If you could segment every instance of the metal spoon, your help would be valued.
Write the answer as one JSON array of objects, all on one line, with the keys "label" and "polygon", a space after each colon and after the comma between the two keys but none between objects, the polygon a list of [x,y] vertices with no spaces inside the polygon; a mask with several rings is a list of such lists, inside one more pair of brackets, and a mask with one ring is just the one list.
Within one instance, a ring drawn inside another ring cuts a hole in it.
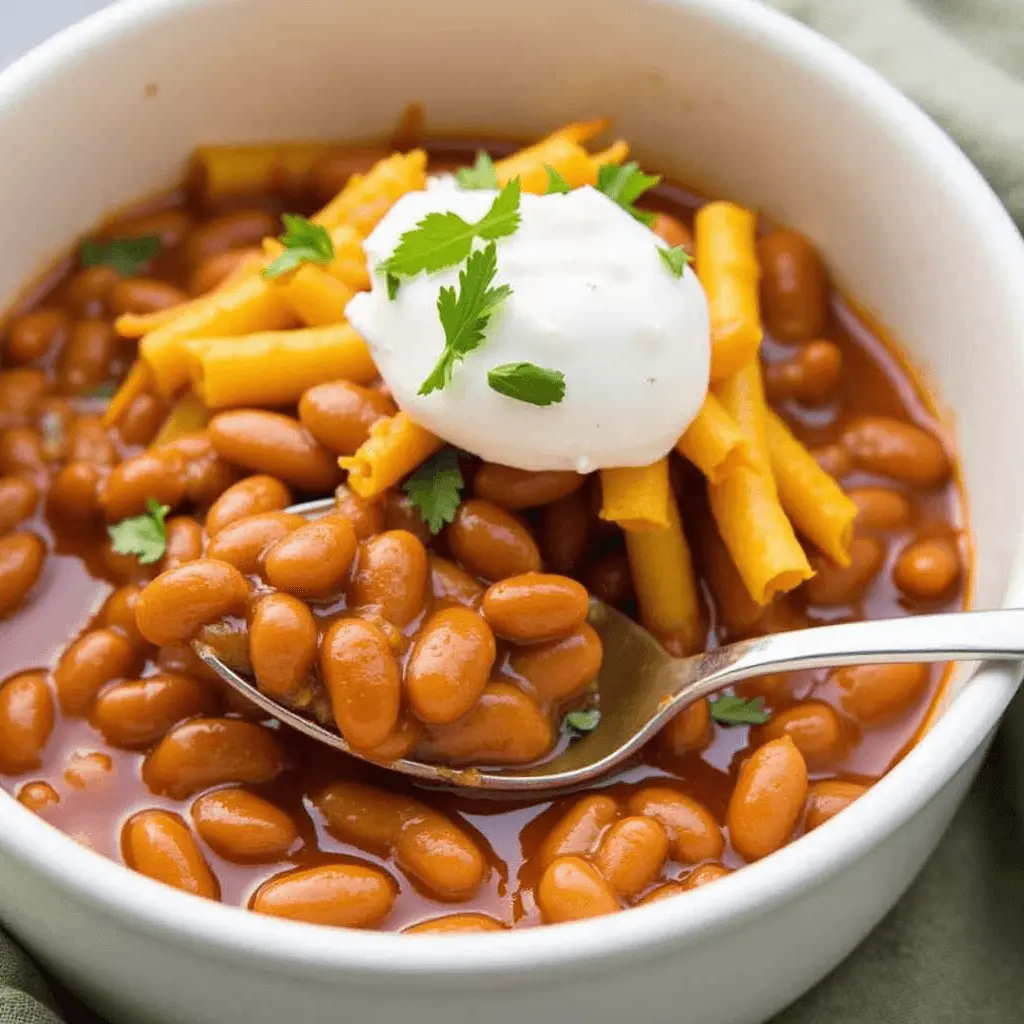
[{"label": "metal spoon", "polygon": [[[589,619],[604,644],[603,664],[597,681],[601,712],[600,723],[593,731],[570,743],[561,754],[532,766],[494,769],[456,768],[403,759],[383,764],[389,769],[429,783],[497,792],[540,792],[573,788],[607,773],[631,756],[675,715],[689,705],[748,678],[774,672],[875,663],[992,660],[1024,660],[1024,609],[953,613],[840,624],[769,635],[732,644],[685,659],[672,658],[650,634],[630,618],[593,599]],[[364,760],[373,760],[352,749],[338,733],[272,700],[223,662],[206,643],[198,642],[194,646],[201,659],[235,690],[283,723],[335,749]],[[314,518],[334,508],[330,500],[294,506],[290,511]]]}]

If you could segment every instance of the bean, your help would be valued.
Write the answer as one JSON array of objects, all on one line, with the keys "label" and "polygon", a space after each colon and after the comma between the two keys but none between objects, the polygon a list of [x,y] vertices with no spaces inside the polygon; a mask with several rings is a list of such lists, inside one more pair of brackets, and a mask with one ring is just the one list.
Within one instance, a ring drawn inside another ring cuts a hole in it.
[{"label": "bean", "polygon": [[638,901],[638,906],[644,906],[660,902],[665,899],[671,898],[682,894],[687,891],[685,886],[677,882],[667,882],[654,889]]},{"label": "bean", "polygon": [[910,502],[905,496],[889,488],[865,486],[849,489],[848,496],[854,502],[858,510],[855,526],[864,530],[883,532],[901,529],[909,524],[913,514]]},{"label": "bean", "polygon": [[843,729],[839,717],[830,705],[819,701],[805,701],[786,710],[774,714],[770,721],[757,730],[754,740],[756,745],[788,735],[809,765],[818,766],[838,758],[843,753],[844,743]]},{"label": "bean", "polygon": [[327,830],[339,839],[368,851],[387,855],[397,842],[405,822],[433,814],[431,809],[409,797],[375,787],[353,782],[335,782],[313,797],[313,802],[325,820]]},{"label": "bean", "polygon": [[54,725],[54,703],[45,673],[39,672],[25,672],[9,679],[0,686],[0,770],[7,774],[18,774],[40,766],[42,753]]},{"label": "bean", "polygon": [[425,546],[430,544],[433,538],[433,534],[419,511],[413,504],[408,495],[392,489],[386,493],[383,499],[384,530],[403,530],[416,536]]},{"label": "bean", "polygon": [[279,860],[294,846],[298,838],[298,829],[290,816],[270,802],[244,789],[230,788],[216,791],[199,797],[192,806],[192,817],[197,831],[203,840],[221,856],[233,861],[254,863]]},{"label": "bean", "polygon": [[210,454],[189,462],[186,467],[185,478],[186,499],[196,506],[208,507],[228,489],[242,478],[242,472],[210,450]]},{"label": "bean", "polygon": [[485,914],[479,913],[467,913],[463,914],[450,914],[420,922],[402,929],[402,934],[461,934],[507,930],[508,926]]},{"label": "bean", "polygon": [[813,605],[833,606],[854,604],[862,598],[881,568],[885,558],[885,546],[874,537],[853,537],[849,550],[850,564],[844,567],[836,564],[821,555],[816,554],[810,558],[815,574],[802,588],[808,602]]},{"label": "bean", "polygon": [[266,473],[300,490],[315,493],[329,492],[337,485],[340,473],[336,460],[297,419],[280,414],[259,410],[243,410],[220,413],[212,419],[208,429],[214,447],[219,455],[228,461],[257,473]]},{"label": "bean", "polygon": [[668,787],[654,786],[643,788],[632,794],[628,802],[630,814],[650,817],[662,824],[668,834],[673,858],[681,863],[696,863],[719,858],[724,848],[724,841],[720,827],[711,812],[696,800]]},{"label": "bean", "polygon": [[649,887],[660,875],[669,852],[669,840],[665,828],[657,821],[649,817],[633,816],[620,820],[610,828],[595,855],[595,864],[608,883],[612,891],[621,898],[631,898]]},{"label": "bean", "polygon": [[122,834],[123,857],[127,865],[137,872],[186,892],[211,899],[219,898],[219,886],[186,824],[178,815],[163,810],[146,810],[135,815],[125,824]]},{"label": "bean", "polygon": [[107,230],[107,237],[136,238],[151,235],[159,236],[163,249],[173,249],[182,243],[193,227],[195,221],[190,214],[183,210],[175,209],[167,209],[144,214],[138,214],[123,218],[110,225]]},{"label": "bean", "polygon": [[626,552],[619,550],[610,552],[592,563],[583,574],[582,581],[588,592],[594,597],[613,607],[620,608],[634,599],[632,576]]},{"label": "bean", "polygon": [[488,870],[482,853],[474,840],[444,817],[432,811],[412,817],[403,824],[395,844],[395,858],[398,865],[405,873],[417,879],[437,897],[447,900],[464,900],[470,898],[479,888]]},{"label": "bean", "polygon": [[287,764],[285,752],[271,731],[257,724],[236,719],[198,718],[180,724],[170,731],[149,755],[143,765],[143,779],[153,792],[181,800],[200,790],[229,783],[253,785],[268,782],[279,774]]},{"label": "bean", "polygon": [[108,314],[107,301],[111,288],[121,279],[117,271],[109,267],[100,265],[83,269],[73,276],[67,286],[65,293],[65,303],[77,317],[100,318]]},{"label": "bean", "polygon": [[811,453],[820,468],[837,480],[841,480],[853,470],[853,460],[849,451],[842,444],[827,444],[810,449]]},{"label": "bean", "polygon": [[49,808],[59,805],[60,801],[59,793],[49,784],[41,781],[27,783],[21,787],[17,795],[18,801],[29,810],[37,814],[41,814]]},{"label": "bean", "polygon": [[88,631],[68,647],[60,659],[54,673],[54,682],[62,710],[68,716],[81,716],[87,713],[101,688],[113,679],[126,677],[135,659],[135,653],[130,642],[122,633],[106,628]]},{"label": "bean", "polygon": [[784,342],[807,342],[824,331],[827,309],[827,277],[819,256],[809,240],[797,232],[789,229],[778,229],[760,238],[757,243],[758,257],[761,268],[761,309],[766,327],[776,340]]},{"label": "bean", "polygon": [[116,339],[112,326],[106,321],[97,319],[84,319],[74,324],[62,352],[58,372],[58,379],[62,390],[74,394],[80,394],[97,388],[108,379],[111,360],[115,351]]},{"label": "bean", "polygon": [[509,666],[514,673],[526,680],[539,700],[545,703],[560,703],[581,692],[597,675],[601,667],[603,652],[599,635],[585,622],[579,628],[556,640],[514,648],[510,653]]},{"label": "bean", "polygon": [[558,923],[586,919],[616,912],[620,907],[609,885],[590,864],[578,857],[564,857],[556,860],[544,871],[537,889],[537,902],[545,923]]},{"label": "bean", "polygon": [[578,799],[548,834],[539,848],[537,859],[542,869],[547,867],[558,858],[568,856],[588,856],[595,850],[603,834],[619,817],[619,806],[612,797],[602,794],[595,794]]},{"label": "bean", "polygon": [[535,701],[512,684],[501,682],[489,682],[476,705],[460,721],[432,729],[418,749],[427,759],[456,764],[521,764],[536,760],[551,749],[554,741],[553,726]]},{"label": "bean", "polygon": [[211,539],[233,522],[260,513],[285,509],[292,503],[292,495],[286,486],[274,477],[261,474],[246,477],[224,491],[208,509],[205,526],[208,534]]},{"label": "bean", "polygon": [[67,760],[63,776],[65,782],[74,789],[82,791],[98,791],[107,788],[111,781],[114,767],[112,758],[107,754],[99,751],[89,752],[76,752],[72,753]]},{"label": "bean", "polygon": [[127,749],[146,747],[162,739],[173,726],[182,721],[211,711],[215,702],[208,688],[190,676],[164,672],[135,681],[123,682],[103,691],[96,699],[90,715],[90,723],[102,733],[109,744]]},{"label": "bean", "polygon": [[423,735],[424,725],[409,713],[403,712],[399,717],[396,727],[384,742],[368,751],[364,752],[363,756],[384,764],[405,758],[413,751]]},{"label": "bean", "polygon": [[950,475],[950,462],[941,442],[934,435],[915,425],[882,416],[866,416],[855,420],[843,433],[842,441],[860,468],[913,487],[934,488],[944,483]]},{"label": "bean", "polygon": [[692,870],[685,879],[684,886],[687,891],[694,890],[726,876],[730,873],[729,869],[718,863],[713,862],[700,865]]},{"label": "bean", "polygon": [[405,678],[406,695],[412,711],[421,721],[431,724],[447,724],[455,721],[470,710],[479,698],[489,679],[496,655],[496,646],[493,633],[482,617],[472,610],[461,608],[450,608],[433,613],[417,636],[406,667]]},{"label": "bean", "polygon": [[39,498],[39,489],[31,481],[20,477],[11,476],[0,478],[0,536],[9,533],[33,515]]},{"label": "bean", "polygon": [[391,150],[383,147],[362,146],[360,147],[348,147],[337,152],[326,154],[313,166],[309,176],[310,187],[317,198],[325,202],[337,195],[348,182],[352,175],[365,173],[376,163],[390,155]]},{"label": "bean", "polygon": [[100,492],[106,478],[105,469],[90,462],[70,462],[60,470],[53,481],[47,499],[47,509],[54,516],[67,524],[90,528],[99,516]]},{"label": "bean", "polygon": [[494,581],[541,569],[540,552],[527,529],[509,513],[487,502],[474,499],[461,504],[452,523],[446,532],[453,556],[472,574]]},{"label": "bean", "polygon": [[531,471],[485,462],[480,466],[473,480],[473,493],[476,498],[509,510],[521,510],[546,505],[563,498],[579,490],[586,481],[587,477],[572,471]]},{"label": "bean", "polygon": [[343,588],[357,550],[357,540],[353,529],[347,521],[339,517],[331,516],[305,524],[287,535],[265,551],[262,561],[265,577],[274,588],[308,599],[322,599],[337,593]]},{"label": "bean", "polygon": [[137,648],[145,648],[147,643],[137,629],[135,611],[141,588],[138,584],[128,584],[114,591],[103,605],[100,615],[100,620],[103,625],[121,633]]},{"label": "bean", "polygon": [[381,501],[374,499],[364,499],[352,492],[345,484],[337,486],[335,493],[335,510],[333,514],[345,519],[351,524],[359,540],[364,540],[385,529],[384,509]]},{"label": "bean", "polygon": [[859,722],[870,725],[879,723],[903,713],[923,695],[929,680],[928,666],[921,664],[877,664],[845,667],[832,672],[831,678],[838,688],[843,708]]},{"label": "bean", "polygon": [[542,507],[540,512],[539,543],[546,565],[557,573],[567,575],[575,572],[585,555],[588,536],[588,507],[582,492],[578,490],[567,496]]},{"label": "bean", "polygon": [[345,740],[358,750],[371,750],[384,742],[397,725],[401,699],[401,682],[398,667],[385,634],[377,625],[360,619],[340,619],[333,623],[324,636],[320,652],[321,673],[329,696],[335,721]]},{"label": "bean", "polygon": [[185,494],[185,462],[178,453],[165,450],[150,450],[129,459],[114,468],[101,491],[100,501],[108,521],[113,522],[144,513],[150,499],[173,509],[181,503]]},{"label": "bean", "polygon": [[207,544],[207,557],[229,563],[245,574],[258,573],[263,553],[286,536],[306,523],[305,519],[297,514],[281,511],[272,511],[257,514],[232,521],[222,528]]},{"label": "bean", "polygon": [[36,404],[48,390],[50,385],[46,376],[40,369],[11,369],[0,373],[0,431],[23,426],[28,422],[31,413]]},{"label": "bean", "polygon": [[397,886],[386,873],[374,867],[345,863],[322,865],[279,875],[262,885],[253,897],[250,908],[258,913],[316,924],[338,927],[361,928],[372,927],[380,923],[389,913],[397,893]]},{"label": "bean", "polygon": [[45,543],[35,534],[28,532],[16,532],[0,539],[0,617],[7,615],[18,607],[26,598],[41,576],[46,553]]},{"label": "bean", "polygon": [[800,349],[796,355],[788,360],[768,364],[765,368],[765,387],[768,398],[773,403],[794,399],[810,406],[822,405],[832,398],[841,380],[843,367],[842,356],[839,348],[834,342],[821,339],[811,342]]},{"label": "bean", "polygon": [[681,756],[686,753],[702,749],[707,746],[713,735],[710,719],[709,705],[707,699],[701,699],[683,709],[664,727],[660,735],[662,744],[672,756]]},{"label": "bean", "polygon": [[183,291],[168,282],[157,279],[138,277],[121,280],[114,284],[108,295],[108,305],[111,313],[117,316],[128,314],[143,315],[162,311],[187,301],[188,297]]},{"label": "bean", "polygon": [[158,646],[175,646],[191,639],[201,628],[245,607],[248,597],[248,587],[242,574],[228,563],[207,558],[194,561],[162,573],[145,588],[139,598],[136,611],[138,628],[145,638]]},{"label": "bean", "polygon": [[0,474],[27,477],[38,487],[44,487],[47,478],[46,454],[42,437],[38,431],[25,427],[13,427],[0,432]]},{"label": "bean", "polygon": [[531,642],[554,639],[577,629],[584,623],[588,610],[589,599],[586,589],[579,583],[567,577],[545,574],[529,573],[504,579],[492,585],[485,593],[482,605],[483,614],[499,636],[520,642]]},{"label": "bean", "polygon": [[457,605],[468,608],[477,609],[481,603],[484,590],[476,580],[453,563],[430,552],[428,558],[431,591],[436,606]]},{"label": "bean", "polygon": [[166,545],[164,555],[160,562],[160,571],[167,571],[201,558],[203,553],[203,530],[197,520],[188,516],[176,516],[165,521]]},{"label": "bean", "polygon": [[950,537],[922,538],[908,545],[899,553],[893,573],[894,583],[910,599],[920,601],[935,601],[951,595],[960,579],[962,570],[960,554],[955,540]]},{"label": "bean", "polygon": [[288,704],[294,704],[309,696],[309,677],[317,658],[318,629],[310,609],[302,602],[289,594],[271,594],[260,598],[253,609],[249,629],[249,653],[254,675],[261,690],[275,699]]},{"label": "bean", "polygon": [[155,576],[157,567],[155,563],[143,565],[135,555],[118,553],[113,550],[113,540],[109,538],[103,542],[100,552],[104,576],[121,583],[140,583],[147,582]]},{"label": "bean", "polygon": [[249,260],[263,257],[263,251],[261,246],[249,246],[229,249],[211,256],[205,260],[194,270],[189,279],[188,290],[192,296],[204,295],[219,287],[227,278]]},{"label": "bean", "polygon": [[184,246],[185,259],[190,266],[197,267],[217,254],[242,247],[256,245],[268,236],[277,235],[279,226],[276,219],[270,211],[257,207],[231,211],[212,218],[193,230]]},{"label": "bean", "polygon": [[346,381],[335,381],[312,387],[301,396],[298,410],[300,420],[321,445],[338,455],[352,455],[368,439],[371,426],[380,419],[394,414],[396,408],[391,400],[377,391]]},{"label": "bean", "polygon": [[650,226],[651,230],[670,247],[680,246],[692,257],[694,253],[694,244],[692,235],[689,229],[676,218],[664,213],[656,213]]},{"label": "bean", "polygon": [[759,747],[741,768],[727,810],[726,821],[731,841],[738,853],[749,861],[757,860],[777,850],[788,842],[802,810],[808,789],[807,766],[797,746],[789,736],[770,741]]},{"label": "bean", "polygon": [[98,466],[107,467],[115,465],[118,461],[117,449],[102,421],[101,416],[83,414],[74,418],[68,426],[66,436],[66,455],[69,460],[88,462]]},{"label": "bean", "polygon": [[117,432],[123,444],[129,446],[143,446],[151,443],[167,416],[169,410],[166,402],[158,395],[151,392],[142,392],[133,398],[119,418],[116,427]]},{"label": "bean", "polygon": [[866,791],[868,787],[860,784],[838,780],[824,780],[812,784],[809,788],[805,816],[805,828],[808,832],[819,826],[846,808]]},{"label": "bean", "polygon": [[376,608],[383,618],[399,627],[407,626],[421,611],[425,600],[427,577],[427,557],[425,548],[420,540],[406,531],[397,530],[380,533],[361,544],[349,585],[348,598],[351,608]]},{"label": "bean", "polygon": [[12,364],[21,365],[37,362],[44,359],[53,351],[59,351],[67,336],[69,324],[67,313],[60,309],[50,308],[41,308],[16,318],[10,326],[4,348],[5,355]]}]

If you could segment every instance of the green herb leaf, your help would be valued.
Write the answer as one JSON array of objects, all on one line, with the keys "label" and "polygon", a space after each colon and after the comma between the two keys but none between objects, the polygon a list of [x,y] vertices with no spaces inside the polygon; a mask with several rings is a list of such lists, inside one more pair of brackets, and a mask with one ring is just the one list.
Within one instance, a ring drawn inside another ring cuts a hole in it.
[{"label": "green herb leaf", "polygon": [[400,285],[400,279],[394,274],[388,273],[384,276],[389,300],[394,301],[397,295]]},{"label": "green herb leaf", "polygon": [[441,287],[436,305],[446,338],[445,349],[431,373],[422,384],[418,393],[423,396],[449,385],[455,364],[481,344],[492,313],[512,292],[509,286],[490,287],[496,272],[496,245],[492,241],[486,248],[472,253],[459,275],[459,293],[450,287]]},{"label": "green herb leaf", "polygon": [[282,214],[282,220],[286,230],[278,238],[286,250],[261,272],[263,278],[270,279],[281,276],[306,262],[323,265],[329,263],[335,258],[335,248],[330,234],[326,228],[298,215],[290,214]]},{"label": "green herb leaf", "polygon": [[677,246],[670,248],[665,248],[661,246],[657,246],[658,252],[661,258],[673,275],[677,278],[681,278],[685,268],[690,261],[690,256],[682,246]]},{"label": "green herb leaf", "polygon": [[488,371],[488,384],[494,390],[508,397],[535,405],[544,406],[559,403],[565,396],[565,380],[563,372],[540,367],[528,362],[518,362],[499,365]]},{"label": "green herb leaf", "polygon": [[518,228],[520,220],[519,210],[520,192],[519,180],[515,179],[503,188],[488,211],[478,222],[471,224],[453,212],[435,213],[428,214],[413,228],[403,234],[394,252],[379,268],[387,274],[413,276],[423,271],[434,272],[459,264],[469,256],[474,238],[491,240],[510,235]]},{"label": "green herb leaf", "polygon": [[720,724],[727,725],[763,725],[771,719],[771,713],[764,706],[763,698],[746,699],[736,695],[727,694],[710,701],[709,708],[712,719]]},{"label": "green herb leaf", "polygon": [[456,171],[456,180],[461,187],[474,190],[487,189],[496,190],[500,188],[494,163],[490,156],[485,151],[479,151],[477,155],[475,165],[471,168],[462,168]]},{"label": "green herb leaf", "polygon": [[595,709],[572,711],[566,714],[563,720],[564,724],[576,733],[585,734],[591,732],[598,726],[601,716],[600,710]]},{"label": "green herb leaf", "polygon": [[462,491],[465,485],[458,461],[458,451],[447,446],[418,468],[406,481],[403,488],[433,534],[439,533],[445,524],[452,522],[462,499]]},{"label": "green herb leaf", "polygon": [[637,163],[631,162],[623,165],[607,164],[599,167],[597,188],[642,223],[649,226],[655,218],[653,214],[635,209],[634,203],[642,195],[660,182],[660,176],[648,175],[641,171]]},{"label": "green herb leaf", "polygon": [[80,261],[84,267],[101,266],[108,266],[122,276],[134,276],[161,252],[162,240],[159,235],[151,234],[135,237],[115,238],[102,240],[88,239],[82,242],[79,253]]},{"label": "green herb leaf", "polygon": [[549,165],[545,165],[548,182],[545,194],[561,194],[570,192],[571,188],[557,170]]},{"label": "green herb leaf", "polygon": [[127,518],[108,528],[108,533],[113,543],[113,551],[118,554],[135,555],[141,564],[146,565],[154,563],[162,557],[166,549],[167,537],[165,518],[171,507],[158,503],[150,497],[147,501],[147,512],[143,515]]}]

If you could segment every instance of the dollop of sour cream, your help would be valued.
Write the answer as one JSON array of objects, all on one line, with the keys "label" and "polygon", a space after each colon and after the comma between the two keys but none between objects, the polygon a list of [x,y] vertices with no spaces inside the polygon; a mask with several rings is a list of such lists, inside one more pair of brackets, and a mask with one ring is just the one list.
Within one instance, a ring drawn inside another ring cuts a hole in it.
[{"label": "dollop of sour cream", "polygon": [[[417,393],[444,350],[445,337],[436,306],[440,287],[458,287],[459,267],[403,279],[395,300],[389,300],[383,275],[374,270],[395,251],[401,237],[430,213],[452,211],[471,223],[485,216],[498,193],[455,189],[446,181],[401,197],[364,243],[373,289],[350,300],[347,319],[367,342],[380,373],[401,409],[417,422],[449,442],[488,461],[528,470],[590,470],[651,464],[669,452],[701,407],[708,387],[710,352],[708,305],[700,284],[690,267],[678,278],[657,252],[665,243],[607,196],[589,186],[562,194],[520,197],[521,222],[514,234],[497,240],[497,273],[492,285],[508,284],[512,293],[492,314],[482,344],[455,366],[450,385],[427,395]],[[505,396],[488,386],[487,371],[497,365],[525,361],[564,374],[565,394],[559,403],[541,407]]]}]

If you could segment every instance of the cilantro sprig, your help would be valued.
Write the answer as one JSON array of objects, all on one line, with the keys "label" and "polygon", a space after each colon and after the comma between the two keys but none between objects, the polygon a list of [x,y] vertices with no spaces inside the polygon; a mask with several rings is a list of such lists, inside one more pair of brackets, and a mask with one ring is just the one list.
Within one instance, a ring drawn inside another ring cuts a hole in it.
[{"label": "cilantro sprig", "polygon": [[393,254],[377,268],[386,275],[413,276],[424,271],[433,273],[461,263],[470,256],[474,239],[491,241],[514,234],[519,225],[520,182],[516,178],[501,190],[485,215],[478,222],[470,223],[452,211],[429,213],[416,226],[403,234]]},{"label": "cilantro sprig", "polygon": [[487,247],[471,253],[459,275],[459,292],[452,287],[442,287],[438,295],[437,308],[445,336],[445,347],[435,367],[421,385],[418,393],[425,396],[450,384],[454,366],[466,355],[480,346],[493,312],[512,292],[508,285],[490,287],[497,269],[496,246],[492,241]]},{"label": "cilantro sprig", "polygon": [[685,268],[689,264],[691,258],[684,248],[680,245],[671,248],[657,247],[659,255],[672,274],[677,278],[681,278]]},{"label": "cilantro sprig", "polygon": [[498,365],[487,372],[488,385],[494,390],[510,398],[538,406],[546,406],[561,402],[565,394],[565,378],[561,371],[543,368],[529,362],[517,362]]},{"label": "cilantro sprig", "polygon": [[763,698],[747,699],[739,696],[726,694],[708,702],[711,717],[715,722],[725,725],[763,725],[771,719],[771,713],[765,708]]},{"label": "cilantro sprig", "polygon": [[439,533],[445,524],[452,522],[462,499],[462,494],[465,484],[458,461],[458,450],[447,446],[422,465],[408,479],[402,487],[433,535]]},{"label": "cilantro sprig", "polygon": [[108,528],[108,533],[113,543],[113,551],[118,554],[135,555],[141,564],[146,565],[157,562],[165,553],[167,542],[167,532],[165,522],[170,507],[157,502],[149,497],[146,502],[147,510],[145,514],[124,519]]},{"label": "cilantro sprig", "polygon": [[643,224],[649,227],[654,218],[653,214],[636,209],[635,204],[636,200],[659,183],[661,179],[658,175],[648,175],[641,171],[637,163],[631,161],[623,165],[607,164],[600,166],[598,174],[597,188]]},{"label": "cilantro sprig", "polygon": [[328,264],[335,258],[335,249],[332,237],[326,228],[296,214],[282,214],[282,220],[285,230],[279,240],[285,248],[284,252],[262,270],[262,277],[269,279],[276,278],[295,269],[303,263]]},{"label": "cilantro sprig", "polygon": [[571,187],[561,174],[554,168],[549,165],[545,165],[545,169],[547,174],[547,186],[545,194],[564,194],[571,192]]},{"label": "cilantro sprig", "polygon": [[79,251],[79,258],[83,267],[106,266],[111,268],[121,275],[127,277],[135,275],[162,251],[162,238],[155,233],[133,237],[118,237],[107,239],[87,239],[82,242]]},{"label": "cilantro sprig", "polygon": [[495,165],[489,154],[481,150],[477,153],[475,165],[471,168],[460,168],[455,175],[457,182],[462,188],[474,190],[489,189],[496,190],[500,188]]},{"label": "cilantro sprig", "polygon": [[588,734],[598,727],[601,717],[600,709],[577,710],[569,712],[564,716],[563,722],[566,727],[578,734]]}]

